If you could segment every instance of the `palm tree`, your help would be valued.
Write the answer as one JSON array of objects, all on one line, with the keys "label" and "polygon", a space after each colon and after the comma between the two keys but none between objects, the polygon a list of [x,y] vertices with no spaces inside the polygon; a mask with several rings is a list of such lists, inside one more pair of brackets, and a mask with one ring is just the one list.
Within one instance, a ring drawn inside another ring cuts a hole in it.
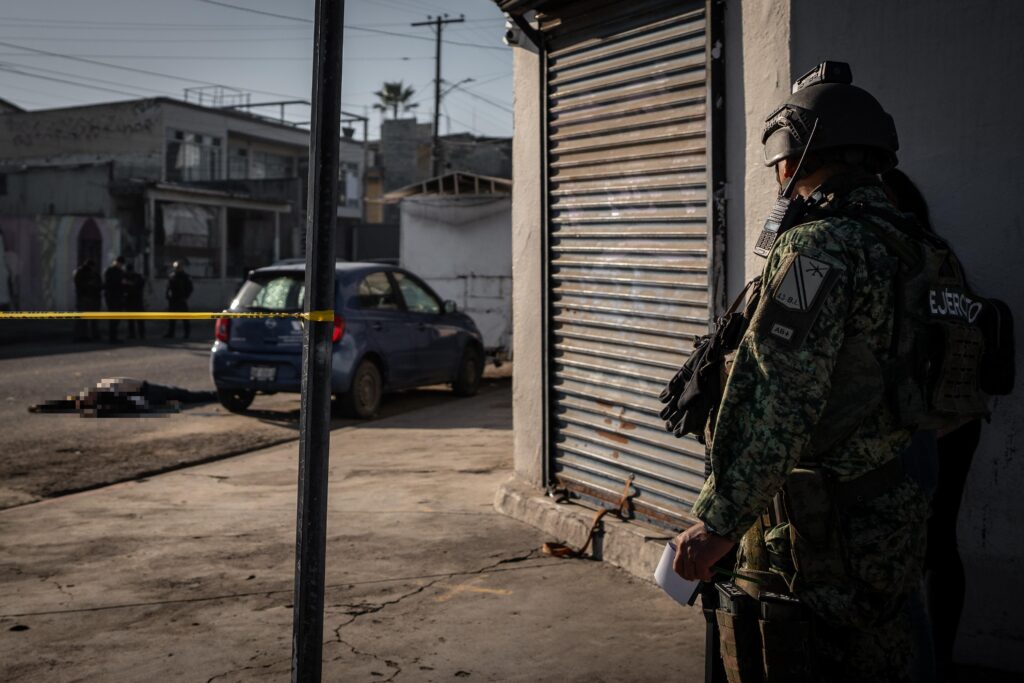
[{"label": "palm tree", "polygon": [[384,112],[391,110],[393,114],[393,118],[397,120],[400,107],[405,113],[419,106],[409,101],[416,92],[411,86],[404,86],[403,81],[398,82],[385,82],[382,89],[374,93],[380,101],[373,106],[378,110]]}]

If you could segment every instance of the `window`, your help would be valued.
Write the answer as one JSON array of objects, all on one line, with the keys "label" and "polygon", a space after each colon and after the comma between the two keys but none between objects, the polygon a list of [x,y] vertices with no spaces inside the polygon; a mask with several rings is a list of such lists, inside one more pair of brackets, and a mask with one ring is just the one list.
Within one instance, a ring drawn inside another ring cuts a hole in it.
[{"label": "window", "polygon": [[219,220],[218,208],[182,203],[160,202],[158,206],[156,228],[154,235],[156,250],[156,264],[158,269],[169,267],[172,262],[178,260],[185,262],[188,266],[189,273],[196,277],[220,277],[220,243]]},{"label": "window", "polygon": [[252,158],[251,173],[249,177],[256,179],[294,178],[295,162],[294,157],[262,151],[253,151]]},{"label": "window", "polygon": [[232,309],[239,309],[275,312],[293,312],[302,310],[304,295],[304,273],[255,273],[252,278],[246,281],[231,305]]},{"label": "window", "polygon": [[434,295],[426,290],[422,285],[404,273],[396,272],[394,274],[408,311],[427,314],[439,314],[441,310],[441,305]]},{"label": "window", "polygon": [[343,161],[339,163],[339,191],[338,204],[350,208],[359,208],[361,200],[361,185],[359,175],[359,165],[356,163]]},{"label": "window", "polygon": [[360,283],[357,295],[357,304],[360,309],[398,310],[398,304],[390,281],[385,272],[377,272],[369,275]]},{"label": "window", "polygon": [[217,180],[221,178],[221,138],[173,129],[168,129],[166,145],[166,180],[171,181],[198,181]]},{"label": "window", "polygon": [[248,178],[249,171],[248,164],[248,148],[233,147],[229,149],[228,162],[228,177],[231,179],[244,179]]}]

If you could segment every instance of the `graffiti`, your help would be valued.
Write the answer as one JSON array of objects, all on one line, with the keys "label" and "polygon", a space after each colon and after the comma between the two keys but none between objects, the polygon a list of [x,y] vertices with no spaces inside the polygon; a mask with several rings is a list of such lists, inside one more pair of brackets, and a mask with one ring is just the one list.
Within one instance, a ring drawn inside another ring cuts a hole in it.
[{"label": "graffiti", "polygon": [[113,116],[99,117],[89,117],[81,115],[68,115],[54,119],[42,120],[38,117],[31,117],[8,116],[3,118],[10,136],[11,144],[21,147],[30,147],[41,143],[86,142],[112,136],[127,136],[152,133],[159,126],[156,116],[143,116],[141,112],[135,112],[140,115],[130,118]]}]

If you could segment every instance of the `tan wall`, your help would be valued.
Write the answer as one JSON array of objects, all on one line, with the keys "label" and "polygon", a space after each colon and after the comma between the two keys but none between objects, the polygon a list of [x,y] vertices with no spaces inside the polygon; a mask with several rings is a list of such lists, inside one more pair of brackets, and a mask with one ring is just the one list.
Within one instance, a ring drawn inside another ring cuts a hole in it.
[{"label": "tan wall", "polygon": [[521,478],[538,486],[542,484],[543,431],[542,336],[542,308],[541,152],[539,64],[537,54],[525,48],[514,48],[514,113],[512,240],[513,268],[513,340],[514,370],[513,377],[514,461],[516,474]]},{"label": "tan wall", "polygon": [[[726,134],[729,159],[730,201],[728,209],[728,230],[727,261],[735,273],[742,264],[742,278],[730,277],[730,290],[735,294],[743,283],[759,274],[765,260],[753,254],[752,247],[778,192],[778,186],[772,173],[765,167],[761,137],[764,120],[790,92],[790,14],[788,1],[768,0],[745,0],[738,6],[729,3],[726,20],[727,77],[738,83],[727,83],[727,93],[734,95],[726,103],[729,125]],[[733,197],[732,187],[736,189],[737,197]]]}]

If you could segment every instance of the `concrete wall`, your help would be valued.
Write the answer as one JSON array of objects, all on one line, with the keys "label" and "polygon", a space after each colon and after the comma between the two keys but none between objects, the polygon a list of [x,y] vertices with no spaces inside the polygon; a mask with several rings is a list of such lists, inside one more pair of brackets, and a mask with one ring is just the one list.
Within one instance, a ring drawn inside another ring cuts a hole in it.
[{"label": "concrete wall", "polygon": [[112,170],[110,163],[87,166],[57,167],[38,167],[6,171],[7,193],[0,196],[0,214],[15,215],[54,214],[104,216],[114,216],[115,204],[109,192],[109,181]]},{"label": "concrete wall", "polygon": [[399,188],[430,177],[431,173],[430,147],[431,143],[431,128],[429,124],[420,124],[414,119],[388,119],[382,122],[380,149],[378,161],[384,170],[384,190],[388,191]]},{"label": "concrete wall", "polygon": [[790,32],[789,3],[772,0],[746,0],[726,4],[725,27],[726,77],[727,225],[726,265],[730,301],[748,280],[759,274],[764,262],[752,252],[752,245],[779,190],[773,175],[763,164],[763,149],[760,139],[764,120],[776,103],[781,102],[789,92],[790,84],[789,52]]},{"label": "concrete wall", "polygon": [[75,304],[72,273],[82,260],[78,250],[80,233],[86,228],[101,237],[97,265],[101,273],[121,251],[121,229],[116,220],[110,219],[67,215],[7,216],[0,215],[0,257],[3,261],[0,270],[10,281],[10,292],[4,292],[10,300],[0,302],[19,310],[42,310],[61,311],[74,310]]},{"label": "concrete wall", "polygon": [[443,299],[455,301],[461,310],[473,318],[483,337],[485,349],[507,349],[512,333],[511,199],[505,195],[422,195],[405,198],[401,203],[400,264],[423,278]]},{"label": "concrete wall", "polygon": [[160,177],[163,159],[164,129],[160,104],[154,99],[129,102],[21,113],[7,113],[0,117],[0,161],[31,165],[91,163],[115,160],[118,177]]},{"label": "concrete wall", "polygon": [[[821,2],[809,0],[792,0],[793,76],[798,76],[824,58],[848,61],[853,66],[854,82],[873,92],[895,119],[901,141],[900,166],[918,185],[927,199],[935,229],[953,243],[978,293],[1004,298],[1018,315],[1017,335],[1024,333],[1020,324],[1024,303],[1019,257],[1024,253],[1024,225],[1015,193],[1024,183],[1020,152],[1024,147],[1024,127],[1020,126],[1024,95],[1016,85],[1024,79],[1024,62],[1020,58],[1019,41],[1024,29],[1024,4],[985,0],[968,4],[951,0],[852,3],[829,1],[828,21],[821,21]],[[967,569],[968,595],[956,654],[961,660],[1024,671],[1019,653],[1024,635],[1019,616],[1024,612],[1024,596],[1017,579],[1024,570],[1024,545],[1019,525],[1021,492],[1024,488],[1024,462],[1017,455],[1024,437],[1024,393],[1018,389],[1017,395],[996,400],[991,424],[986,426],[971,468],[960,517],[959,538]],[[1024,344],[1018,344],[1016,366],[1024,368]]]},{"label": "concrete wall", "polygon": [[517,47],[514,52],[514,100],[512,252],[514,331],[513,353],[515,358],[513,376],[514,464],[516,476],[538,487],[542,485],[544,431],[543,427],[542,334],[542,280],[541,176],[543,172],[541,153],[541,103],[537,95],[540,87],[539,57],[534,51]]},{"label": "concrete wall", "polygon": [[445,164],[444,172],[452,172],[456,171],[503,178],[510,178],[512,165],[511,139],[498,139],[492,138],[478,139],[470,134],[461,136],[447,136],[441,140],[442,154]]}]

